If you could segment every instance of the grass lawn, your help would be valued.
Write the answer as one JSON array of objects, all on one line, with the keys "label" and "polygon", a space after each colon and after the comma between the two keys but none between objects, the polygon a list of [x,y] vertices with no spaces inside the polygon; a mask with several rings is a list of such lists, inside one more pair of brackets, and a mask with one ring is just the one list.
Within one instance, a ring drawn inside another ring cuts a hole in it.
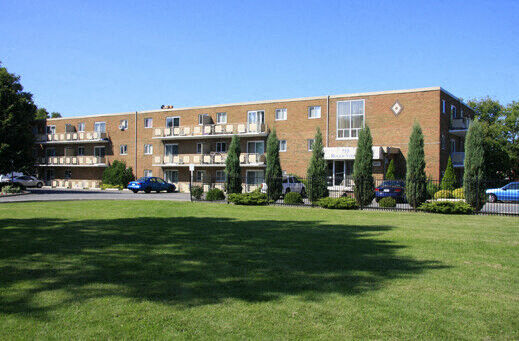
[{"label": "grass lawn", "polygon": [[341,211],[282,207],[245,207],[217,204],[138,201],[81,201],[7,204],[0,204],[0,339],[60,338],[107,339],[163,338],[198,339],[291,339],[310,338],[333,339],[484,339],[519,339],[519,219],[511,217],[481,216],[449,216],[417,213]]}]

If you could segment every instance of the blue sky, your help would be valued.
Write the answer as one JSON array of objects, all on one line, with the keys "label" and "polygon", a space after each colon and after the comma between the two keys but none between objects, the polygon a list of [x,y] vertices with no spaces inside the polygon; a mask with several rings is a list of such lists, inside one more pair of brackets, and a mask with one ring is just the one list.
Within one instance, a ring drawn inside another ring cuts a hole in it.
[{"label": "blue sky", "polygon": [[249,101],[435,86],[442,86],[459,97],[471,98],[489,95],[505,103],[519,99],[519,1],[398,1],[308,1],[29,1],[0,1],[0,60],[9,71],[21,75],[24,87],[33,94],[37,105],[67,116],[155,109],[164,103],[180,107]]}]

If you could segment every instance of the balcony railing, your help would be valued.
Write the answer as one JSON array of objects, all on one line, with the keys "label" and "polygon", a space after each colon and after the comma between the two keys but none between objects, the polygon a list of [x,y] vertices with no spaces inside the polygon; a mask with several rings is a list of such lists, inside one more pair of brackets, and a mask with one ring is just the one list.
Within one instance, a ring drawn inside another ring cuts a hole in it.
[{"label": "balcony railing", "polygon": [[455,118],[451,119],[450,129],[453,130],[467,130],[471,122],[471,119],[469,118],[464,117],[462,118]]},{"label": "balcony railing", "polygon": [[464,165],[465,152],[451,152],[451,160],[454,167],[463,167]]},{"label": "balcony railing", "polygon": [[[154,165],[165,165],[188,166],[189,164],[211,166],[224,166],[227,158],[227,153],[216,153],[212,154],[185,154],[161,156],[154,156]],[[266,158],[265,154],[247,153],[242,153],[240,156],[240,164],[243,166],[264,166],[266,162]]]},{"label": "balcony railing", "polygon": [[57,166],[106,166],[106,157],[88,156],[54,156],[52,157],[46,157],[40,158],[38,165]]},{"label": "balcony railing", "polygon": [[108,135],[105,131],[104,133],[100,132],[92,131],[94,132],[85,132],[63,133],[50,134],[40,135],[42,134],[36,136],[36,142],[57,143],[80,142],[99,142],[108,141]]},{"label": "balcony railing", "polygon": [[207,125],[187,126],[167,128],[154,128],[154,138],[164,139],[171,138],[186,138],[209,137],[230,136],[234,134],[251,135],[265,135],[267,131],[266,124],[247,124],[244,123],[240,124],[229,124]]},{"label": "balcony railing", "polygon": [[66,179],[53,179],[53,180],[45,182],[49,185],[54,188],[58,188],[79,189],[100,189],[101,181],[99,180],[82,180],[74,179],[76,180]]}]

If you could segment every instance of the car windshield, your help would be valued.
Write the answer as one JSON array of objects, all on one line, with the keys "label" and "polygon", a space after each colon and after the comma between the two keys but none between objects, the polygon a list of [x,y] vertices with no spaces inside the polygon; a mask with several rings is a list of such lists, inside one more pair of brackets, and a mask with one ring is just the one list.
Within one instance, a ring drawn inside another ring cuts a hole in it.
[{"label": "car windshield", "polygon": [[143,178],[140,178],[136,181],[141,182],[145,182],[149,179],[145,177],[141,177]]},{"label": "car windshield", "polygon": [[388,186],[399,187],[403,187],[403,185],[404,185],[402,181],[385,181],[380,185],[383,186]]}]

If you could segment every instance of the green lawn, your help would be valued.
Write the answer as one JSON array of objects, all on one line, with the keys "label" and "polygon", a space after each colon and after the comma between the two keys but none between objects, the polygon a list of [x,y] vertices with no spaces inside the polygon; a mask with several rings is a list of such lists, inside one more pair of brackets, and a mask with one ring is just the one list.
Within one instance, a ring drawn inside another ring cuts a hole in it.
[{"label": "green lawn", "polygon": [[0,339],[60,338],[107,339],[163,338],[198,339],[288,339],[314,338],[329,339],[519,339],[519,219],[511,217],[479,216],[450,216],[416,213],[343,211],[278,207],[243,207],[218,204],[133,201],[81,202],[0,204]]}]

